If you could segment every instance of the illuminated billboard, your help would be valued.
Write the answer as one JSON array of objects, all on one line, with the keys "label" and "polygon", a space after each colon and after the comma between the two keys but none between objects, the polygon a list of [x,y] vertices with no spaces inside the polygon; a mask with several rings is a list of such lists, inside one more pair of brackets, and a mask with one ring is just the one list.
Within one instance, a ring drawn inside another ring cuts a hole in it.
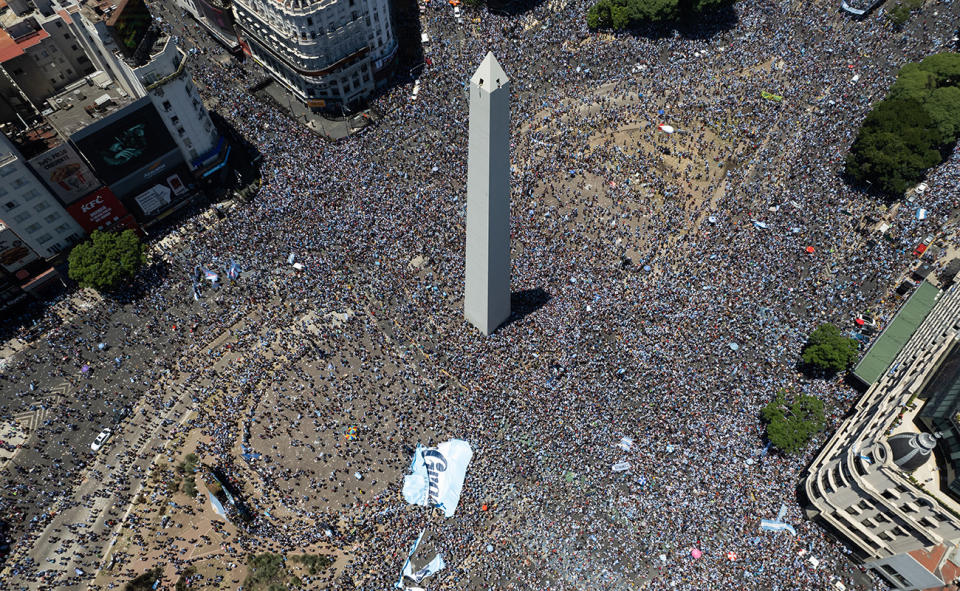
[{"label": "illuminated billboard", "polygon": [[97,188],[100,184],[88,167],[69,144],[64,144],[45,152],[29,161],[30,165],[64,204],[68,205]]},{"label": "illuminated billboard", "polygon": [[146,97],[78,132],[70,137],[106,185],[112,185],[148,166],[177,147],[149,98]]}]

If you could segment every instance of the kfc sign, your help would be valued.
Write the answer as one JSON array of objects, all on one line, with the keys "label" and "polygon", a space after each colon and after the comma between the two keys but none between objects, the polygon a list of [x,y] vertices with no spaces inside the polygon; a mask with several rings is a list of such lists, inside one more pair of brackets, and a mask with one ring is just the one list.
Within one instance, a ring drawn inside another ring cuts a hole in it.
[{"label": "kfc sign", "polygon": [[129,213],[108,187],[104,187],[80,200],[67,208],[68,213],[89,233],[95,230],[103,230],[119,222]]}]

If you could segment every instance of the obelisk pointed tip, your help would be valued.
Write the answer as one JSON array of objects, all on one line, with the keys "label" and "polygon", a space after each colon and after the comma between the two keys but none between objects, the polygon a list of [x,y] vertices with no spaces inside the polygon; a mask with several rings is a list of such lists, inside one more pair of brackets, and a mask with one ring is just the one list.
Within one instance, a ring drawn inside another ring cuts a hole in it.
[{"label": "obelisk pointed tip", "polygon": [[471,79],[471,83],[491,92],[509,83],[509,79],[492,52],[489,51]]}]

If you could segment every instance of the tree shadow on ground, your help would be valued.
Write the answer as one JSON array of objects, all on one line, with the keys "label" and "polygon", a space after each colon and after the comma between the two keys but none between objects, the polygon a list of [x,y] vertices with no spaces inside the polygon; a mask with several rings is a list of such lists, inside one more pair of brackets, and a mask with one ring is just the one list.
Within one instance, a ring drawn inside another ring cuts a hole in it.
[{"label": "tree shadow on ground", "polygon": [[[656,40],[673,37],[675,32],[682,38],[690,40],[706,40],[731,31],[738,25],[739,17],[733,5],[729,5],[715,10],[696,14],[673,21],[637,25],[622,32],[653,40]],[[582,17],[586,19],[586,14]]]},{"label": "tree shadow on ground", "polygon": [[544,0],[487,0],[487,10],[491,13],[503,16],[520,16],[532,11],[544,3]]},{"label": "tree shadow on ground", "polygon": [[156,291],[163,283],[169,274],[170,268],[168,263],[161,259],[142,269],[131,283],[119,289],[101,292],[103,296],[121,304],[127,304],[135,302]]}]

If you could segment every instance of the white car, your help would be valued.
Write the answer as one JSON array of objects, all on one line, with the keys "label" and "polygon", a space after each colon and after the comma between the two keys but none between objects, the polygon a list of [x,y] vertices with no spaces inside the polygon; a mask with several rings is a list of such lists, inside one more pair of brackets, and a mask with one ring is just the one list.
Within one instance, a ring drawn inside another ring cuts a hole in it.
[{"label": "white car", "polygon": [[91,450],[95,452],[99,450],[109,438],[112,434],[112,431],[108,428],[104,428],[99,434],[91,445]]}]

